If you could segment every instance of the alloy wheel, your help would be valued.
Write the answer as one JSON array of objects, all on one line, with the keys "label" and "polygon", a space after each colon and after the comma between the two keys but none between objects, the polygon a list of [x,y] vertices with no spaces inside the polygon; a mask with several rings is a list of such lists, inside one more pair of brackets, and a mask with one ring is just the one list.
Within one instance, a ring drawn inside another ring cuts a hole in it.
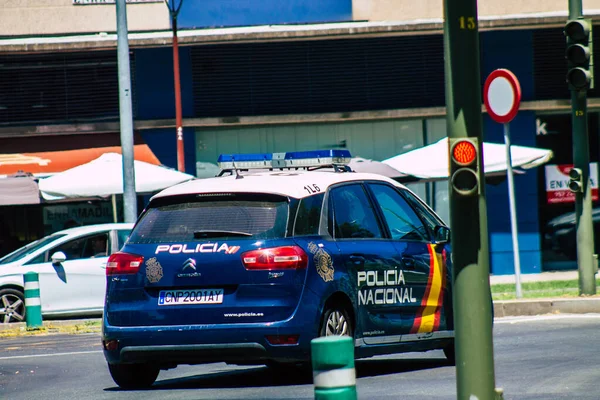
[{"label": "alloy wheel", "polygon": [[23,301],[18,295],[11,293],[5,293],[0,296],[0,319],[3,323],[18,322],[23,322],[25,319],[25,306]]},{"label": "alloy wheel", "polygon": [[336,335],[339,336],[344,335],[348,335],[348,323],[343,313],[338,310],[333,310],[329,315],[326,324],[326,336],[332,336]]}]

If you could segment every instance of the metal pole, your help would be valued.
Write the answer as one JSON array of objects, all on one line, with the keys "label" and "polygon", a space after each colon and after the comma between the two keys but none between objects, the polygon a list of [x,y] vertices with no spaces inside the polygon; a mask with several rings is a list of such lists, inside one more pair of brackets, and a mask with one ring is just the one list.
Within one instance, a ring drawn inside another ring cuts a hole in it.
[{"label": "metal pole", "polygon": [[116,0],[117,29],[117,40],[118,62],[119,84],[120,130],[120,134],[122,151],[123,173],[123,186],[124,218],[124,222],[135,222],[137,218],[137,201],[136,197],[135,184],[133,140],[133,118],[132,111],[130,67],[128,37],[126,6],[126,0]]},{"label": "metal pole", "polygon": [[[457,399],[462,400],[490,400],[496,398],[492,332],[492,323],[488,237],[484,171],[480,166],[477,172],[480,190],[475,195],[463,196],[454,189],[449,181],[450,215],[452,234],[453,292],[457,388]],[[449,139],[476,138],[479,147],[477,163],[483,167],[482,150],[482,103],[481,94],[477,0],[444,0],[444,34],[447,132]]]},{"label": "metal pole", "polygon": [[506,151],[507,169],[508,189],[510,210],[511,228],[515,272],[516,292],[516,296],[519,300],[522,297],[520,258],[520,254],[518,240],[517,215],[515,196],[515,191],[514,178],[512,166],[510,132],[509,123],[504,123],[504,135]]},{"label": "metal pole", "polygon": [[182,5],[183,0],[180,0],[179,6],[175,7],[175,0],[165,1],[171,15],[173,36],[173,56],[174,78],[175,106],[176,118],[177,150],[177,160],[178,170],[181,172],[185,172],[185,165],[184,144],[182,120],[182,112],[181,95],[180,78],[179,53],[177,31],[177,17]]},{"label": "metal pole", "polygon": [[594,270],[594,250],[591,191],[589,163],[590,165],[587,119],[587,93],[583,91],[579,92],[573,90],[571,94],[572,110],[573,142],[573,151],[574,167],[582,170],[582,191],[575,193],[577,256],[579,275],[579,293],[589,295],[596,294],[596,288]]},{"label": "metal pole", "polygon": [[[594,243],[593,234],[591,187],[589,178],[590,172],[589,166],[590,162],[588,134],[587,90],[580,91],[571,90],[572,119],[573,153],[574,167],[582,170],[582,191],[575,194],[577,256],[579,275],[579,293],[589,295],[596,294],[594,258]],[[582,0],[569,0],[569,20],[582,18]]]}]

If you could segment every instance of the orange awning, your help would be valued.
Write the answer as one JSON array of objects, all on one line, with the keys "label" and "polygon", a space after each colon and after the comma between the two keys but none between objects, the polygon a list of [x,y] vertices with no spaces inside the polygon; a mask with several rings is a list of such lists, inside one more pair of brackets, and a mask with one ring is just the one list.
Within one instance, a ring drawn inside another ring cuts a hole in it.
[{"label": "orange awning", "polygon": [[[9,175],[14,174],[20,171],[38,175],[49,175],[67,170],[89,162],[97,158],[106,153],[122,153],[120,145],[119,146],[103,147],[82,149],[61,151],[30,153],[4,154],[0,154],[0,175]],[[134,159],[155,165],[160,165],[160,162],[150,149],[146,144],[134,145]]]}]

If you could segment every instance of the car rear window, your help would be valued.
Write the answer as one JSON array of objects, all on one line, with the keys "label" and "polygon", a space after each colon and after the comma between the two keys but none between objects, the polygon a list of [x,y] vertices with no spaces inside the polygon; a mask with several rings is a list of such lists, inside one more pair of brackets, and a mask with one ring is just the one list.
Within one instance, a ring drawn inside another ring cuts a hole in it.
[{"label": "car rear window", "polygon": [[285,236],[289,210],[287,198],[279,196],[275,197],[234,195],[227,197],[206,197],[197,199],[173,202],[149,208],[139,221],[132,233],[128,243],[137,244],[176,241],[191,241],[195,239],[194,232],[213,232],[211,238],[237,236],[227,232],[248,234],[253,238],[263,239],[280,238]]}]

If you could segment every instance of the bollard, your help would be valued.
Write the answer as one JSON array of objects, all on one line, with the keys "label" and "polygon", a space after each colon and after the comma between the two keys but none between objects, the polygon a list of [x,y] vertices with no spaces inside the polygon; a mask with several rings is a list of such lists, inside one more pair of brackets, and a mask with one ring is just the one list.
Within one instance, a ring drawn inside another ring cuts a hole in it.
[{"label": "bollard", "polygon": [[357,400],[356,383],[356,375],[354,365],[354,342],[352,338],[348,336],[329,336],[313,339],[311,342],[311,350],[313,373],[313,378],[315,393],[315,400]]},{"label": "bollard", "polygon": [[27,329],[40,329],[43,325],[42,320],[39,281],[39,275],[35,272],[28,272],[24,274],[24,280],[25,310],[26,323]]}]

